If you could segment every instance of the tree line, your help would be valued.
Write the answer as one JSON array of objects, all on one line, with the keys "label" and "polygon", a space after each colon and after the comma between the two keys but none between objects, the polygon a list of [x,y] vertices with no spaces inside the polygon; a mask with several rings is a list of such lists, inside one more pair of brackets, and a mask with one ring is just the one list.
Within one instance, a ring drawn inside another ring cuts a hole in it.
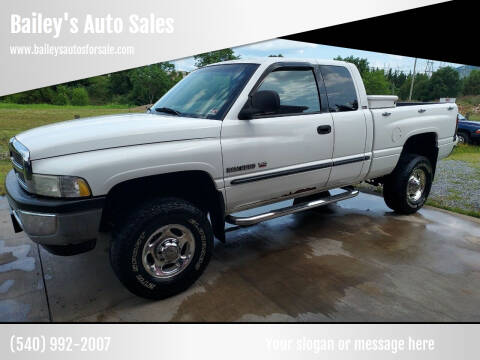
[{"label": "tree line", "polygon": [[[416,73],[414,79],[414,85],[412,95],[412,100],[427,101],[431,101],[436,100],[442,97],[457,97],[463,95],[480,95],[480,71],[476,70],[471,71],[468,77],[461,79],[457,70],[452,67],[448,66],[440,68],[429,76],[423,73]],[[367,59],[350,56],[345,58],[337,57],[334,59],[354,63],[359,70],[366,88],[367,94],[374,95],[390,94],[397,95],[402,100],[407,100],[409,96],[413,74],[400,71],[394,71],[390,69],[386,71],[377,68],[371,67]]]},{"label": "tree line", "polygon": [[[174,64],[167,62],[137,68],[47,87],[6,96],[0,101],[24,104],[35,103],[43,103],[59,105],[89,105],[118,104],[141,105],[153,103],[164,94],[186,74],[175,70]],[[444,97],[456,97],[460,95],[480,95],[480,71],[474,70],[466,77],[461,80],[459,74],[453,67],[442,67],[429,76],[420,73],[415,75],[412,99],[422,101],[430,101]],[[371,67],[367,59],[350,56],[343,58],[337,56],[334,60],[341,60],[353,63],[357,66],[363,79],[368,94],[397,94],[401,100],[407,100],[409,96],[412,74],[393,70],[386,71],[377,68]],[[195,66],[200,67],[217,62],[229,60],[234,60],[239,58],[232,49],[227,48],[194,56]],[[282,57],[282,53],[268,56]]]},{"label": "tree line", "polygon": [[[151,104],[162,96],[181,79],[185,74],[176,70],[174,64],[168,62],[164,62],[133,69],[127,70],[47,87],[6,96],[0,99],[0,101],[23,104],[42,103],[58,105],[92,105],[117,104],[140,105]],[[210,52],[194,56],[195,66],[200,67],[217,62],[238,59],[231,48]]]},{"label": "tree line", "polygon": [[173,64],[166,62],[94,77],[15,94],[4,97],[3,101],[23,104],[36,103],[44,103],[58,105],[100,105],[113,103],[118,104],[133,104],[137,105],[150,104],[159,98],[182,78],[182,74],[176,71]]}]

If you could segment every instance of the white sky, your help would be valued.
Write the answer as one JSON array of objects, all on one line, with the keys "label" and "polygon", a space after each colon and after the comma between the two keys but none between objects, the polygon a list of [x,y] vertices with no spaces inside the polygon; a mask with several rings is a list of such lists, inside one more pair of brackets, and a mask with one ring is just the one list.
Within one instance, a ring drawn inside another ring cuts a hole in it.
[{"label": "white sky", "polygon": [[[233,49],[236,55],[240,55],[242,59],[272,55],[281,54],[285,57],[300,58],[308,58],[331,59],[337,56],[346,57],[351,55],[362,58],[367,58],[371,66],[385,69],[399,70],[407,73],[413,70],[414,58],[403,56],[367,51],[345,48],[279,39],[274,39],[266,41],[234,48]],[[173,61],[177,70],[184,71],[190,71],[195,69],[193,57]],[[434,61],[433,66],[434,71],[443,66],[449,66],[457,67],[462,64]],[[426,59],[417,59],[417,73],[421,73],[425,72],[427,61]]]}]

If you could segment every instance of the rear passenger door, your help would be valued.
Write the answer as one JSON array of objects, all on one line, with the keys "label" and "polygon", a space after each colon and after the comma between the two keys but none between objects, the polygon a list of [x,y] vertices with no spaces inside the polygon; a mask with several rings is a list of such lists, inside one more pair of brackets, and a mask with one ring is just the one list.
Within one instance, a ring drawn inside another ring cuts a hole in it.
[{"label": "rear passenger door", "polygon": [[363,166],[368,166],[364,163],[369,157],[365,155],[367,130],[366,119],[364,112],[369,110],[359,109],[359,104],[358,100],[359,96],[348,67],[333,65],[321,65],[320,69],[324,82],[326,90],[329,110],[332,115],[334,132],[333,167],[327,185],[330,187],[337,186],[348,185],[360,178]]}]

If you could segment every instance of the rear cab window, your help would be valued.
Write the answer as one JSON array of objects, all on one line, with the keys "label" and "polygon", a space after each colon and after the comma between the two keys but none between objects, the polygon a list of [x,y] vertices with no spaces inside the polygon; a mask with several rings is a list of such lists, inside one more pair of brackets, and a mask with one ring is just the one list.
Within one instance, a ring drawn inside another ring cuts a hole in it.
[{"label": "rear cab window", "polygon": [[321,65],[320,69],[324,82],[327,94],[329,112],[334,112],[353,111],[358,110],[358,101],[356,89],[351,75],[348,69],[344,66],[330,65]]}]

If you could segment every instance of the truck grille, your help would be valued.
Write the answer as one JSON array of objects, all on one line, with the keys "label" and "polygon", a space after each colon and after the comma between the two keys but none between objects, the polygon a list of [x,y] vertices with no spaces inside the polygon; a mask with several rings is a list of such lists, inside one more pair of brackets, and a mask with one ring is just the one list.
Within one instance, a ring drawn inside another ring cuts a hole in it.
[{"label": "truck grille", "polygon": [[23,160],[22,155],[14,151],[11,151],[10,154],[12,161],[13,163],[13,161],[20,166],[23,164]]},{"label": "truck grille", "polygon": [[14,171],[20,184],[24,189],[28,191],[28,181],[31,177],[31,167],[29,157],[29,152],[27,148],[17,140],[14,138],[12,138],[9,143],[10,160],[11,160]]}]

